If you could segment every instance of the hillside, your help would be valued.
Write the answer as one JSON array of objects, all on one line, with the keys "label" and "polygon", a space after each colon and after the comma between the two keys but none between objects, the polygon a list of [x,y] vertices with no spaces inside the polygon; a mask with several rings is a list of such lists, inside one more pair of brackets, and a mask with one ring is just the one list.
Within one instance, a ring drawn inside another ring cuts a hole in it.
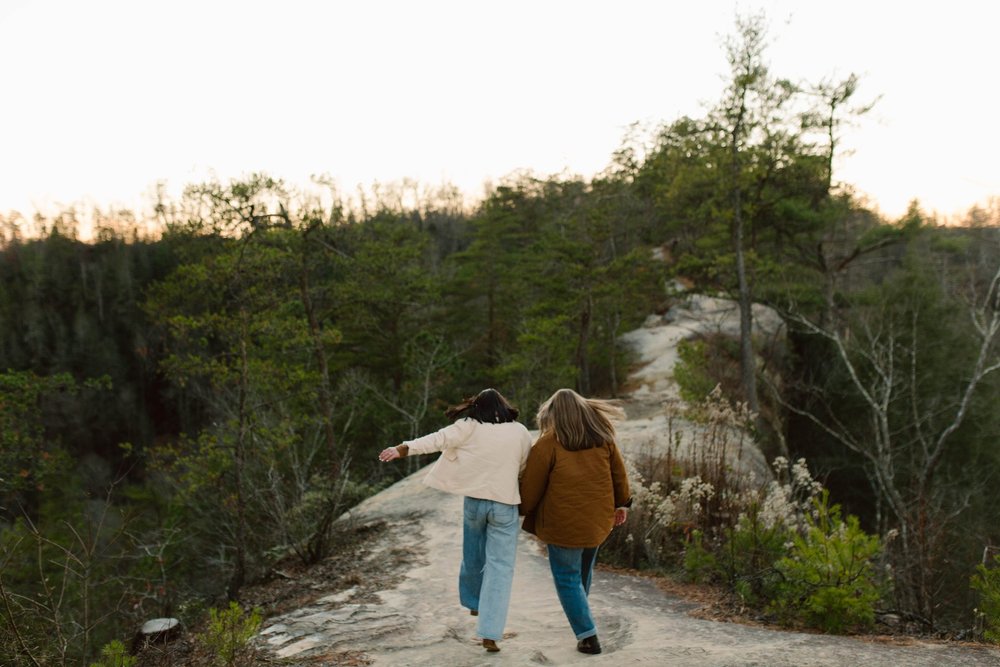
[{"label": "hillside", "polygon": [[[701,619],[691,614],[699,605],[664,592],[650,579],[604,570],[596,572],[591,599],[605,652],[599,659],[576,653],[574,638],[561,612],[541,544],[522,533],[507,631],[500,654],[487,655],[477,643],[474,620],[457,603],[457,578],[461,549],[461,500],[420,484],[425,468],[364,502],[338,520],[345,531],[366,527],[379,528],[351,565],[356,574],[336,586],[317,583],[319,598],[269,618],[257,639],[264,652],[289,664],[453,666],[482,665],[664,664],[697,666],[748,665],[786,666],[893,665],[998,665],[1000,652],[980,646],[914,640],[894,641],[790,632]],[[671,378],[678,340],[707,328],[724,332],[730,325],[731,303],[698,297],[627,336],[643,363],[632,375],[626,407],[630,417],[620,430],[625,451],[654,442],[662,426],[658,405],[677,394]],[[763,466],[759,453],[747,453],[747,466]],[[780,335],[776,327],[769,328],[770,335]]]}]

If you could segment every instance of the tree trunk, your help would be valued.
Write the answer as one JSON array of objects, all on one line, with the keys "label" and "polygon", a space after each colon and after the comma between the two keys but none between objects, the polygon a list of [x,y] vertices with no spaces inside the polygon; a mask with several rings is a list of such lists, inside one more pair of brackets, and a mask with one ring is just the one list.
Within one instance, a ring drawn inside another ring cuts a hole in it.
[{"label": "tree trunk", "polygon": [[618,396],[617,359],[617,332],[620,325],[621,316],[620,312],[616,310],[612,318],[610,328],[611,340],[609,365],[609,369],[611,385],[611,396],[617,398]]},{"label": "tree trunk", "polygon": [[248,315],[245,308],[241,307],[240,316],[240,338],[239,342],[240,358],[240,379],[238,391],[238,428],[234,451],[234,468],[237,516],[235,565],[227,590],[228,600],[236,600],[246,577],[246,519],[243,486],[246,440],[248,431],[247,408],[247,398],[249,387],[249,369],[247,343],[248,331]]},{"label": "tree trunk", "polygon": [[491,278],[487,294],[487,333],[488,337],[487,342],[487,363],[491,369],[497,365],[499,361],[499,356],[496,350],[497,341],[497,337],[495,333],[495,285]]},{"label": "tree trunk", "polygon": [[583,395],[590,395],[590,375],[588,350],[591,326],[593,303],[592,297],[588,294],[584,307],[580,315],[580,329],[576,354],[576,364],[578,371],[578,391]]},{"label": "tree trunk", "polygon": [[744,224],[742,208],[742,188],[740,184],[741,168],[739,153],[739,143],[742,132],[746,113],[745,100],[741,98],[739,107],[731,133],[731,192],[733,212],[732,233],[736,264],[740,318],[740,344],[741,384],[746,402],[753,413],[759,414],[759,402],[756,384],[756,363],[752,340],[752,307],[751,290],[747,274],[744,247]]},{"label": "tree trunk", "polygon": [[300,296],[307,319],[314,356],[320,373],[320,382],[318,390],[318,397],[323,424],[325,445],[330,462],[331,477],[335,480],[340,474],[340,462],[336,454],[336,436],[334,426],[334,413],[328,361],[323,346],[322,333],[311,296],[306,249],[308,244],[303,244],[299,279]]}]

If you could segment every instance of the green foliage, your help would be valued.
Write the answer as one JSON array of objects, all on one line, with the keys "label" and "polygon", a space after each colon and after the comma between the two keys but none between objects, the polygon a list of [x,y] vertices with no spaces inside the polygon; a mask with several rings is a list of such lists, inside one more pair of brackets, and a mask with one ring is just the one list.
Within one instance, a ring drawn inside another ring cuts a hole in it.
[{"label": "green foliage", "polygon": [[58,393],[72,394],[77,391],[77,385],[67,373],[43,378],[30,371],[0,371],[0,515],[13,513],[15,507],[23,503],[27,494],[45,490],[45,478],[55,471],[63,449],[44,438],[44,404],[52,402]]},{"label": "green foliage", "polygon": [[727,530],[718,561],[720,574],[726,585],[746,603],[758,607],[771,596],[777,579],[776,563],[785,555],[792,531],[784,523],[765,521],[759,504],[754,503],[740,519],[736,526]]},{"label": "green foliage", "polygon": [[575,386],[577,370],[573,362],[574,347],[569,317],[563,315],[551,317],[535,317],[527,320],[516,339],[516,351],[495,371],[502,385],[516,387],[518,399],[524,405],[538,405],[550,395],[553,387]]},{"label": "green foliage", "polygon": [[704,544],[704,533],[700,530],[693,530],[690,539],[686,545],[683,554],[683,569],[687,580],[693,583],[704,583],[713,580],[719,568],[718,559]]},{"label": "green foliage", "polygon": [[718,383],[709,374],[706,369],[706,341],[685,339],[677,344],[678,360],[674,368],[673,375],[683,399],[691,403],[698,403],[708,396]]},{"label": "green foliage", "polygon": [[678,359],[673,372],[682,399],[689,404],[688,418],[698,421],[704,420],[705,416],[701,414],[703,406],[711,402],[711,393],[717,391],[733,400],[742,395],[740,383],[739,344],[736,339],[718,334],[710,334],[703,337],[681,340],[677,347]]},{"label": "green foliage", "polygon": [[4,601],[8,624],[31,645],[40,647],[38,656],[83,663],[104,643],[127,632],[139,619],[148,605],[158,609],[156,580],[148,576],[140,552],[153,544],[140,545],[143,523],[116,505],[114,495],[104,499],[89,498],[75,476],[71,462],[64,458],[62,464],[44,478],[46,490],[37,517],[21,517],[0,531],[0,580],[10,593]]},{"label": "green foliage", "polygon": [[[881,594],[875,560],[881,555],[880,540],[861,531],[856,517],[841,518],[839,506],[829,504],[829,493],[812,477],[803,459],[791,464],[780,457],[774,461],[775,479],[763,487],[747,473],[739,474],[727,466],[725,452],[737,450],[731,439],[746,428],[746,415],[730,406],[716,389],[698,408],[704,420],[697,448],[684,449],[684,434],[678,433],[667,451],[653,451],[628,462],[635,505],[624,531],[613,533],[602,550],[614,563],[663,571],[675,566],[692,582],[720,582],[747,606],[773,612],[786,622],[801,622],[833,633],[865,627],[874,621],[874,607]],[[678,456],[679,451],[692,451],[691,457]]]},{"label": "green foliage", "polygon": [[[1000,414],[994,408],[1000,377],[980,370],[998,367],[997,341],[983,347],[983,336],[992,331],[995,310],[982,302],[999,266],[996,237],[979,237],[977,231],[926,227],[907,221],[914,228],[898,235],[903,241],[880,252],[879,271],[851,271],[852,288],[839,291],[827,330],[840,333],[801,341],[799,377],[809,378],[797,409],[818,418],[826,429],[799,428],[793,437],[802,452],[830,472],[829,487],[869,524],[881,518],[880,532],[896,528],[902,537],[887,544],[887,558],[893,567],[893,605],[937,622],[960,623],[968,616],[969,595],[965,593],[969,564],[980,547],[970,535],[997,535],[995,527],[986,525],[991,514],[988,489],[998,468],[995,444],[1000,428]],[[948,239],[975,238],[978,243],[948,243]]]},{"label": "green foliage", "polygon": [[124,645],[118,640],[113,640],[104,646],[101,651],[101,661],[91,663],[90,667],[133,667],[136,663],[136,658],[129,655]]},{"label": "green foliage", "polygon": [[381,490],[380,486],[346,477],[334,482],[328,476],[318,475],[310,482],[309,491],[304,493],[283,517],[282,526],[276,526],[286,537],[287,542],[277,546],[279,556],[289,549],[303,562],[309,564],[317,562],[327,554],[332,540],[337,537],[332,528],[332,521],[344,511]]},{"label": "green foliage", "polygon": [[881,596],[875,561],[882,549],[878,536],[868,535],[861,529],[857,517],[850,516],[842,520],[839,505],[829,505],[828,491],[815,501],[815,515],[809,517],[806,533],[793,535],[789,554],[778,560],[775,566],[781,578],[775,589],[770,608],[786,621],[799,620],[827,632],[841,632],[852,629],[866,629],[874,623],[874,608]]},{"label": "green foliage", "polygon": [[[473,389],[496,382],[518,401],[531,406],[561,386],[571,386],[588,395],[598,388],[613,394],[618,389],[622,349],[617,338],[640,321],[643,313],[653,308],[663,269],[650,260],[648,248],[623,241],[621,229],[630,221],[616,221],[614,211],[581,180],[543,181],[524,178],[496,189],[472,221],[474,237],[467,249],[449,258],[454,277],[447,289],[457,311],[465,314],[458,337],[469,341]],[[600,188],[614,187],[604,182]]]},{"label": "green foliage", "polygon": [[36,220],[43,230],[40,236],[0,250],[0,370],[31,371],[42,378],[68,374],[81,384],[88,378],[107,376],[114,391],[63,393],[47,405],[46,427],[50,433],[61,436],[68,450],[78,458],[94,453],[114,461],[114,448],[122,441],[144,442],[153,437],[152,415],[161,408],[159,387],[150,380],[155,368],[150,332],[139,306],[145,285],[165,274],[174,261],[172,243],[150,242],[136,238],[135,229],[125,220],[119,221],[118,231],[111,233],[112,223],[95,210],[93,223],[99,229],[99,239],[91,243],[79,242],[65,227],[68,222]]},{"label": "green foliage", "polygon": [[983,635],[989,642],[1000,643],[1000,555],[994,557],[991,565],[979,564],[971,578],[971,588],[979,593],[979,602],[976,609],[977,619],[983,626]]},{"label": "green foliage", "polygon": [[198,641],[214,658],[213,664],[219,667],[233,667],[252,664],[254,650],[250,641],[259,629],[262,620],[261,611],[255,608],[248,612],[233,600],[227,609],[219,610],[213,607],[209,611],[209,618],[206,629],[198,635]]},{"label": "green foliage", "polygon": [[[294,519],[304,497],[313,497],[323,485],[336,489],[340,457],[334,433],[330,358],[343,337],[337,327],[322,326],[311,285],[316,267],[295,230],[259,228],[246,238],[227,240],[213,253],[181,266],[152,290],[146,308],[152,320],[163,328],[169,351],[161,365],[180,392],[198,401],[211,425],[188,437],[158,449],[154,461],[169,472],[175,495],[173,509],[177,522],[193,526],[198,540],[191,540],[177,556],[193,564],[204,554],[222,548],[231,551],[232,560],[199,563],[198,587],[227,580],[230,595],[265,565],[269,554],[305,541],[322,546],[331,520],[343,510],[336,492],[325,492],[324,515],[310,525]],[[214,196],[238,203],[277,185],[262,181],[218,191]],[[228,225],[246,223],[220,214],[218,219]],[[266,530],[249,530],[250,516]],[[310,559],[321,557],[320,549],[308,549]]]}]

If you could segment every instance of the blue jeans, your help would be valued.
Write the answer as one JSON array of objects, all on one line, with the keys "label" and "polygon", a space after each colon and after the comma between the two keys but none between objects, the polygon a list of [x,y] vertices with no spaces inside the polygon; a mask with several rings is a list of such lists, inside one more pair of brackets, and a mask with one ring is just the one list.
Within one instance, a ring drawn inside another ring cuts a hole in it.
[{"label": "blue jeans", "polygon": [[502,639],[510,599],[519,527],[517,505],[509,505],[495,501],[466,497],[464,501],[463,542],[463,556],[459,579],[460,602],[466,608],[478,611],[478,633],[481,638],[497,640]]},{"label": "blue jeans", "polygon": [[596,635],[597,631],[589,606],[588,598],[594,564],[596,560],[598,548],[571,548],[548,545],[549,562],[558,596],[566,616],[578,640]]}]

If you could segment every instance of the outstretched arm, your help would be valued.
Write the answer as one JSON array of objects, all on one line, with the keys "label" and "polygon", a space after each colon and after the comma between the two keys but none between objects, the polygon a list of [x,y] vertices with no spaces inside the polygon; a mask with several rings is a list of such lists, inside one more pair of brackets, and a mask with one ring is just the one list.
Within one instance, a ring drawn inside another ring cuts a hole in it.
[{"label": "outstretched arm", "polygon": [[410,454],[424,454],[457,448],[467,441],[475,429],[476,422],[471,419],[459,419],[453,423],[435,432],[413,440],[406,441],[402,444],[409,447]]},{"label": "outstretched arm", "polygon": [[409,448],[406,444],[402,444],[384,449],[379,455],[379,460],[383,462],[387,462],[407,456]]},{"label": "outstretched arm", "polygon": [[407,441],[397,446],[384,449],[379,455],[379,461],[388,462],[411,454],[426,454],[460,446],[469,438],[476,426],[471,419],[461,419],[435,432],[413,440]]}]

